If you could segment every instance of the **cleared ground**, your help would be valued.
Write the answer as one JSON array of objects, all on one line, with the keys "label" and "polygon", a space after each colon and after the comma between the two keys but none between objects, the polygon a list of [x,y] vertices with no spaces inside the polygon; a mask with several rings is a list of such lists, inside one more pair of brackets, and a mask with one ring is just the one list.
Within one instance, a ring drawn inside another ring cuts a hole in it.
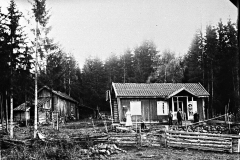
[{"label": "cleared ground", "polygon": [[[1,159],[117,159],[121,160],[150,159],[159,159],[182,160],[213,160],[217,159],[224,160],[240,160],[240,155],[238,154],[223,153],[217,152],[210,152],[194,150],[183,149],[175,148],[167,148],[163,145],[156,147],[122,147],[120,146],[118,147],[127,151],[127,153],[120,152],[116,154],[112,154],[109,156],[98,156],[98,155],[90,157],[85,153],[82,152],[85,147],[85,149],[89,146],[77,144],[70,140],[72,137],[90,135],[98,135],[105,134],[106,130],[103,121],[94,121],[94,127],[91,119],[83,122],[74,122],[60,125],[60,131],[53,130],[51,125],[48,125],[39,127],[39,131],[45,135],[46,137],[60,140],[60,143],[51,144],[39,142],[35,143],[30,147],[24,146],[17,146],[9,144],[2,147],[1,150]],[[14,129],[15,133],[15,139],[21,140],[28,139],[32,137],[33,133],[32,127],[20,127]],[[4,138],[8,137],[5,134]]]}]

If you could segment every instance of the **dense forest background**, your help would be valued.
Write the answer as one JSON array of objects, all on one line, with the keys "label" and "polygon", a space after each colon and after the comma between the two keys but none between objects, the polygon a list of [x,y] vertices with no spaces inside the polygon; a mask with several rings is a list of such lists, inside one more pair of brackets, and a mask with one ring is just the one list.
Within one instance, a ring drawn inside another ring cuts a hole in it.
[{"label": "dense forest background", "polygon": [[[168,49],[161,51],[157,49],[158,47],[153,41],[145,40],[140,44],[134,48],[127,48],[122,54],[118,53],[113,54],[104,61],[97,57],[89,57],[82,68],[79,67],[77,62],[72,54],[67,52],[48,35],[52,28],[47,24],[50,17],[48,9],[43,14],[43,20],[37,31],[35,29],[33,16],[34,12],[24,16],[18,9],[13,0],[8,8],[8,13],[2,13],[0,9],[0,94],[1,112],[5,111],[5,107],[10,105],[9,94],[12,93],[14,101],[14,107],[26,101],[34,101],[34,68],[38,67],[38,89],[46,85],[54,89],[68,94],[77,100],[79,104],[94,108],[98,107],[102,110],[109,110],[109,105],[105,100],[105,92],[110,89],[112,82],[127,83],[201,83],[207,90],[210,94],[207,105],[209,113],[209,117],[226,112],[224,107],[228,106],[230,112],[237,113],[240,108],[239,99],[239,56],[236,24],[231,21],[231,18],[225,25],[220,19],[218,24],[205,26],[205,28],[197,30],[187,53],[181,56]],[[34,66],[35,60],[36,45],[34,36],[36,32],[39,36],[37,51],[39,55],[38,65]]]}]

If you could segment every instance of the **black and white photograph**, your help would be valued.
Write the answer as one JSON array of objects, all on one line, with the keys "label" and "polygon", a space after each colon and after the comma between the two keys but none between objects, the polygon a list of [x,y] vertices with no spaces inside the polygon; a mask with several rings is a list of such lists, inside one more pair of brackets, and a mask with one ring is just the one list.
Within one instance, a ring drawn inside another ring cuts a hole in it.
[{"label": "black and white photograph", "polygon": [[0,0],[0,160],[106,160],[216,160],[240,160],[240,65],[239,42],[239,0]]}]

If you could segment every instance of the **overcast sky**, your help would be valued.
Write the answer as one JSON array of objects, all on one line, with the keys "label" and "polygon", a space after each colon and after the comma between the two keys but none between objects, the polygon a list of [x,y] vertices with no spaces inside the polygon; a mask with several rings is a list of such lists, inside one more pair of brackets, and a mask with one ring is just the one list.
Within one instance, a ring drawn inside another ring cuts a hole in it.
[{"label": "overcast sky", "polygon": [[[146,40],[152,40],[156,45],[161,53],[164,49],[169,49],[181,55],[187,52],[194,34],[202,25],[204,30],[207,24],[216,25],[221,18],[225,24],[230,17],[234,23],[237,19],[237,8],[228,0],[47,0],[47,8],[51,8],[51,15],[50,24],[53,28],[50,35],[55,41],[60,43],[66,52],[72,52],[82,68],[86,58],[90,56],[97,56],[103,60],[111,55],[111,53],[122,54],[128,48],[132,49]],[[17,0],[16,2],[20,11],[25,12],[33,7],[25,0]],[[7,7],[10,0],[0,0],[0,6]]]}]

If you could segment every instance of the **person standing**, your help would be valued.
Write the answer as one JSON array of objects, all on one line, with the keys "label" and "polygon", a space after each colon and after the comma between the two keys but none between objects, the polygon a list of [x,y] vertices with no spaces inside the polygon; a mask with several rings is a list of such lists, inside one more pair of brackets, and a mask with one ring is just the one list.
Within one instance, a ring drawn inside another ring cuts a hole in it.
[{"label": "person standing", "polygon": [[172,111],[170,111],[168,115],[169,126],[170,124],[170,127],[173,123],[172,124],[173,116]]},{"label": "person standing", "polygon": [[178,110],[177,115],[178,125],[182,125],[182,116],[181,109],[179,109],[179,112]]},{"label": "person standing", "polygon": [[200,122],[199,121],[199,115],[196,111],[194,114],[194,123]]},{"label": "person standing", "polygon": [[130,109],[128,109],[125,115],[126,119],[126,123],[125,126],[127,127],[131,127],[132,125],[131,114]]}]

